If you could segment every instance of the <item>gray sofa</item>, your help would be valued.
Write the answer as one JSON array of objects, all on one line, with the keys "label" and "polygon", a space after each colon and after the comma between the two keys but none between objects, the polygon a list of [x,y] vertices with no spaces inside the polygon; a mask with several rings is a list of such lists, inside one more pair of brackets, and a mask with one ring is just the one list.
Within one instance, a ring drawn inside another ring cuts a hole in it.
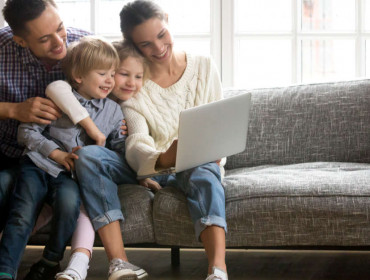
[{"label": "gray sofa", "polygon": [[[346,248],[350,247],[363,248],[370,246],[370,80],[351,81],[249,90],[252,94],[252,105],[246,151],[228,158],[224,183],[226,198],[226,213],[228,228],[226,239],[228,248],[238,247],[249,248],[298,248],[325,247]],[[126,219],[122,231],[125,245],[158,246],[172,247],[172,261],[175,266],[179,261],[179,247],[198,247],[202,246],[195,238],[193,226],[188,211],[184,195],[175,189],[168,187],[154,194],[140,186],[126,185],[119,188],[119,194]],[[30,239],[30,243],[41,243],[45,241],[46,227]],[[248,91],[245,90],[225,90],[225,98]]]}]

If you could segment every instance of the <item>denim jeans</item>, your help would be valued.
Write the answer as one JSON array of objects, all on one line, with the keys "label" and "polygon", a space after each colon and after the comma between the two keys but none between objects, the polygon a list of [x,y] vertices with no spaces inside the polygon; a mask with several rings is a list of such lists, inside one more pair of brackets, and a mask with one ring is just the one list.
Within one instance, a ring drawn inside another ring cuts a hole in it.
[{"label": "denim jeans", "polygon": [[92,222],[94,229],[97,230],[104,226],[117,220],[123,221],[124,219],[121,209],[121,206],[117,191],[117,185],[122,184],[137,184],[136,174],[129,166],[125,159],[124,155],[100,146],[91,145],[84,147],[76,152],[79,158],[75,162],[76,173],[79,183],[84,206]]},{"label": "denim jeans", "polygon": [[21,162],[20,169],[20,173],[12,196],[8,220],[5,227],[0,245],[0,272],[11,274],[14,278],[19,265],[26,245],[33,228],[36,219],[47,196],[52,198],[53,213],[51,234],[44,250],[43,256],[50,261],[57,262],[61,260],[63,256],[67,242],[74,231],[79,213],[80,201],[79,189],[77,183],[66,173],[60,173],[57,179],[51,176],[33,164],[33,163],[28,157],[24,157]]},{"label": "denim jeans", "polygon": [[0,232],[3,230],[8,216],[9,204],[10,196],[14,186],[19,168],[19,159],[15,158],[10,158],[6,156],[0,152],[0,214],[1,212],[0,219]]},{"label": "denim jeans", "polygon": [[18,168],[11,168],[9,169],[1,170],[0,173],[0,214],[1,212],[0,219],[0,232],[4,229],[6,221],[8,216],[10,196],[14,186],[16,179],[18,171]]},{"label": "denim jeans", "polygon": [[224,189],[221,183],[221,179],[220,168],[216,163],[212,162],[181,172],[175,174],[152,177],[152,179],[158,182],[162,186],[172,186],[182,191],[185,195],[187,199],[189,212],[195,228],[195,233],[197,240],[201,240],[199,238],[202,231],[208,226],[215,225],[224,228],[225,232],[227,232],[227,226],[225,216],[225,196]]}]

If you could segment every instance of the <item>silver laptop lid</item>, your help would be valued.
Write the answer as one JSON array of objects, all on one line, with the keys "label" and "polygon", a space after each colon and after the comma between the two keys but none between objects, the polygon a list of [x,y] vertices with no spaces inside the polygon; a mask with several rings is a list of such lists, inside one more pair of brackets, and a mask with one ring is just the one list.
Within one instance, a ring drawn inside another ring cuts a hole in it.
[{"label": "silver laptop lid", "polygon": [[185,110],[180,113],[178,142],[175,172],[179,172],[191,168],[241,152],[245,149],[246,145],[249,115],[251,104],[251,95],[247,93],[239,95]]}]

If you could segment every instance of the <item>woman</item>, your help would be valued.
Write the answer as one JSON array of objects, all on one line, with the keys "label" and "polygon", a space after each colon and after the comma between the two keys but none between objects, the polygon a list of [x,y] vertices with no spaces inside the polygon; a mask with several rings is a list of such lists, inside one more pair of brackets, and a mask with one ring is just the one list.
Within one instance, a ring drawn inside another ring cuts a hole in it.
[{"label": "woman", "polygon": [[[120,13],[121,25],[121,30],[125,39],[133,44],[147,60],[150,70],[151,79],[146,82],[139,94],[124,103],[123,107],[129,129],[129,136],[126,142],[126,157],[129,163],[139,176],[150,174],[175,165],[179,114],[184,109],[222,99],[222,89],[218,73],[213,63],[208,57],[194,56],[184,52],[175,51],[173,47],[174,43],[168,27],[168,17],[158,5],[153,2],[145,0],[138,0],[125,5]],[[225,259],[225,233],[227,229],[225,217],[225,196],[221,181],[221,171],[223,167],[214,162],[172,175],[164,175],[156,178],[162,186],[171,185],[183,191],[187,198],[189,211],[194,224],[196,236],[204,245],[209,264],[207,280],[216,279],[227,279]]]}]

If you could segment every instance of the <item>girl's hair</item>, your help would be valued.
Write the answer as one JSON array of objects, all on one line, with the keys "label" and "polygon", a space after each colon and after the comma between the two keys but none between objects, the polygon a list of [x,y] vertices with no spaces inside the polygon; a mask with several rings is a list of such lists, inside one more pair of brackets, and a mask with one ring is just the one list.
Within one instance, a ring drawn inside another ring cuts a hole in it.
[{"label": "girl's hair", "polygon": [[116,41],[112,43],[117,52],[119,57],[119,61],[122,63],[123,61],[129,57],[132,57],[136,59],[143,64],[143,84],[148,78],[149,80],[149,68],[147,63],[145,59],[137,50],[132,44],[126,41],[122,40],[123,41]]},{"label": "girl's hair", "polygon": [[68,46],[66,57],[62,60],[61,65],[62,69],[66,76],[66,78],[73,88],[78,88],[78,84],[75,80],[75,77],[83,77],[91,71],[95,69],[108,69],[112,67],[117,69],[119,65],[119,58],[117,52],[111,43],[102,38],[91,36],[86,36]]},{"label": "girl's hair", "polygon": [[166,20],[166,14],[159,5],[149,0],[136,0],[125,5],[122,9],[120,13],[120,23],[121,31],[125,40],[132,41],[132,30],[137,26],[149,19],[156,17],[162,20]]}]

